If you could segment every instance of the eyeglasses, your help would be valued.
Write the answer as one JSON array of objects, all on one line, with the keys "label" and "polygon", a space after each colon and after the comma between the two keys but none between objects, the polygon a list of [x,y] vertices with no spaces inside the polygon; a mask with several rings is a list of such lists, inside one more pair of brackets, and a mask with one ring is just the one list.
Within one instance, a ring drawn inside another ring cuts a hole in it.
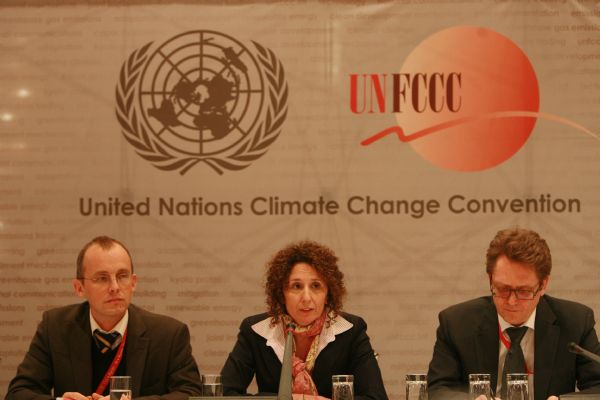
[{"label": "eyeglasses", "polygon": [[[94,284],[98,286],[106,287],[110,286],[113,280],[113,275],[105,274],[101,274],[90,278],[79,277],[78,279],[83,280],[89,280]],[[114,278],[119,286],[122,287],[129,285],[131,282],[132,274],[127,272],[128,273],[118,273]]]},{"label": "eyeglasses", "polygon": [[514,293],[516,298],[520,300],[530,300],[534,299],[538,292],[543,288],[540,284],[536,290],[528,289],[515,289],[507,286],[499,287],[495,287],[491,284],[490,289],[493,296],[501,298],[506,299],[510,298],[511,294]]}]

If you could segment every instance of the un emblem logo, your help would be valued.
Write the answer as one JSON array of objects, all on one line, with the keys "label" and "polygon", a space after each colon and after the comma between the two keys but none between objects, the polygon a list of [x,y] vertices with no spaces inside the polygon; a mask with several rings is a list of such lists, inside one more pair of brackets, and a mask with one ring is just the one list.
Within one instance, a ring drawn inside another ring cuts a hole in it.
[{"label": "un emblem logo", "polygon": [[133,52],[122,65],[116,91],[116,114],[124,136],[139,155],[161,170],[176,171],[183,175],[198,163],[204,163],[220,174],[227,170],[241,170],[263,155],[280,134],[287,112],[288,89],[282,65],[272,51],[255,42],[248,48],[232,37],[216,31],[200,30],[182,33],[170,39],[150,53],[152,42]]}]

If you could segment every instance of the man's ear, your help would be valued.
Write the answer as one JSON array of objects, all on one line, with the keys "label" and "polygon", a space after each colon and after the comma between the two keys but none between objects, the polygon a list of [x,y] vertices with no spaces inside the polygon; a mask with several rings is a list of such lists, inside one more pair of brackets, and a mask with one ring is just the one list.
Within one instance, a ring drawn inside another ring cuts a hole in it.
[{"label": "man's ear", "polygon": [[137,280],[138,282],[137,276],[136,274],[132,274],[132,278],[131,276],[132,282],[131,280],[132,287],[132,291],[135,291],[137,286]]},{"label": "man's ear", "polygon": [[550,276],[548,276],[542,280],[541,285],[540,296],[544,295],[546,290],[547,290],[550,278]]},{"label": "man's ear", "polygon": [[83,284],[81,280],[77,279],[73,279],[73,281],[72,282],[75,293],[78,297],[84,298],[85,296],[85,294]]}]

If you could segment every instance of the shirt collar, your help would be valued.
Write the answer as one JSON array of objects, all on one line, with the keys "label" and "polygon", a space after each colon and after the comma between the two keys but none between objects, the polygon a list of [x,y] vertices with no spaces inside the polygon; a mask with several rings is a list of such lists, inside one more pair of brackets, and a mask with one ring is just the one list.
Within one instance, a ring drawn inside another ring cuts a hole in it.
[{"label": "shirt collar", "polygon": [[125,313],[121,319],[110,331],[106,331],[101,328],[93,317],[90,309],[90,322],[92,335],[96,329],[100,330],[102,332],[107,333],[115,332],[119,332],[123,337],[128,324],[128,309]]},{"label": "shirt collar", "polygon": [[[535,331],[535,320],[537,308],[535,309],[534,309],[532,313],[526,322],[520,326],[526,326],[531,329]],[[499,313],[498,315],[498,319],[501,330],[503,332],[508,328],[514,326],[503,319]]]},{"label": "shirt collar", "polygon": [[[283,357],[285,345],[285,338],[283,330],[280,323],[273,325],[271,323],[271,318],[269,317],[255,324],[251,327],[254,332],[267,340],[266,345],[272,348],[281,362],[283,362]],[[328,343],[335,341],[335,336],[344,332],[352,328],[353,324],[338,314],[332,321],[326,320],[320,335],[317,356]]]}]

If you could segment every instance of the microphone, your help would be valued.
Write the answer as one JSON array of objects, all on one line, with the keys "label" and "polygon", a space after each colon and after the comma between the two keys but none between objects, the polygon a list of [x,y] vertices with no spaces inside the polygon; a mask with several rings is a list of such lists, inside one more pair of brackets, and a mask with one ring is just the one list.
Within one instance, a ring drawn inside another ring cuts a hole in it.
[{"label": "microphone", "polygon": [[588,359],[597,363],[600,363],[600,356],[585,349],[573,342],[568,343],[568,351],[575,354],[580,355]]},{"label": "microphone", "polygon": [[292,332],[295,327],[294,323],[289,323],[286,328],[287,333],[280,377],[279,388],[277,400],[292,400],[292,367],[293,345],[293,334]]}]

